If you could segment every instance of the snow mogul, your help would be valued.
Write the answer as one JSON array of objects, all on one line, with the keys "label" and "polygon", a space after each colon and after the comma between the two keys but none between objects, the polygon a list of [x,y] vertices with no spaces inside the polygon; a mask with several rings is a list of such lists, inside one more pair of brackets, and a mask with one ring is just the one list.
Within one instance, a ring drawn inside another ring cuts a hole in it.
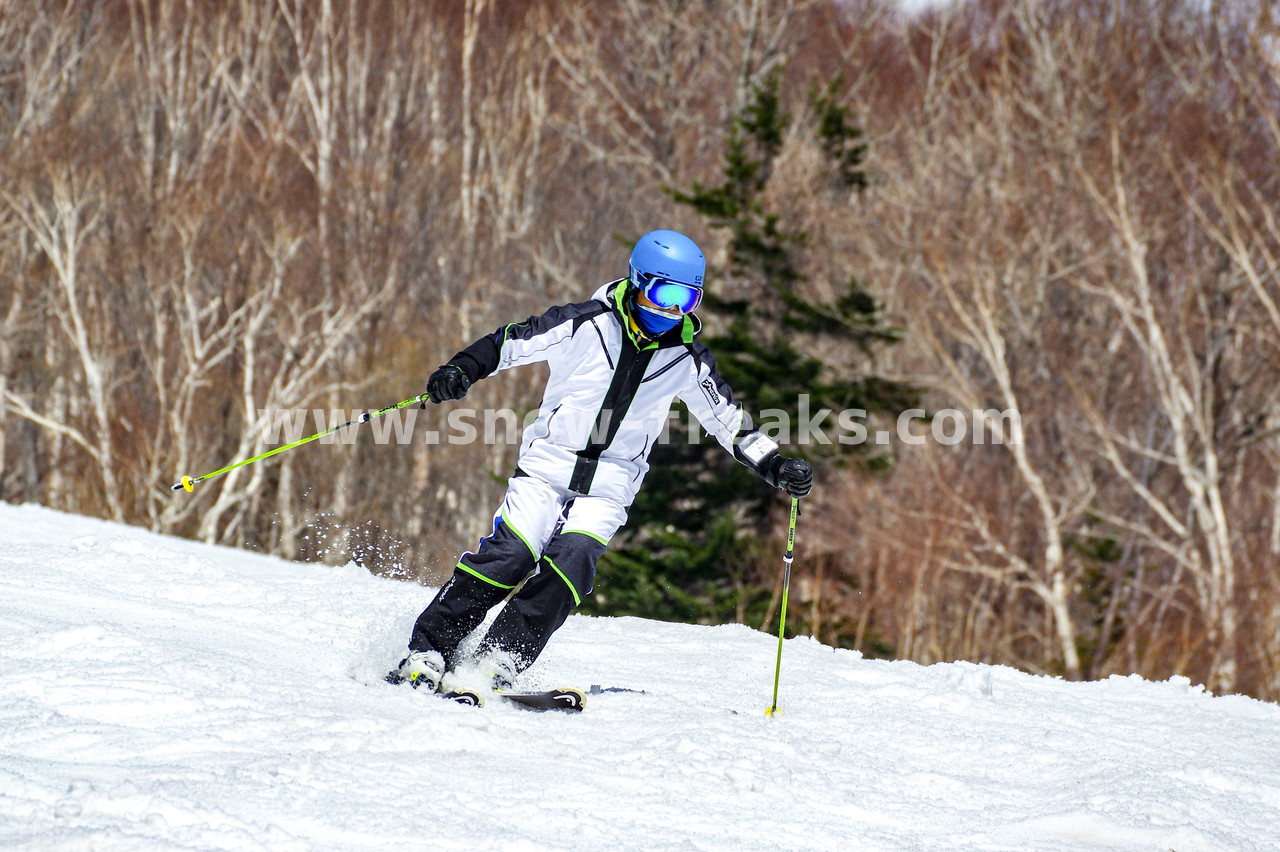
[{"label": "snow mogul", "polygon": [[408,654],[387,680],[436,692],[445,673],[466,662],[459,648],[497,603],[507,600],[474,651],[473,660],[491,673],[495,690],[510,689],[517,675],[535,662],[551,636],[592,591],[598,561],[621,526],[648,470],[647,459],[662,431],[677,396],[726,450],[770,484],[797,498],[810,494],[813,470],[805,459],[783,457],[776,442],[756,429],[716,369],[715,358],[697,338],[701,325],[695,313],[704,292],[704,254],[690,238],[671,230],[657,230],[643,235],[630,254],[628,277],[604,285],[588,301],[553,307],[542,315],[505,325],[461,350],[429,377],[426,390],[433,403],[462,399],[476,381],[513,367],[545,360],[550,368],[539,415],[525,430],[516,468],[488,535],[458,560],[454,573],[414,623]]}]

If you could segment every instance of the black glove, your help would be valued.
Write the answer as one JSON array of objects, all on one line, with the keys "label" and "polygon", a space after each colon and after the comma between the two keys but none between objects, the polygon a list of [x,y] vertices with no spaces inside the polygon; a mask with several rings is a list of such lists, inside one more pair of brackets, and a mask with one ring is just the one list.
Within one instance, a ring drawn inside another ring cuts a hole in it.
[{"label": "black glove", "polygon": [[811,465],[805,459],[784,457],[776,451],[764,459],[759,470],[760,476],[771,485],[787,491],[793,498],[803,498],[812,491],[813,473]]},{"label": "black glove", "polygon": [[446,400],[456,400],[464,397],[473,381],[460,367],[453,364],[446,364],[434,372],[428,379],[426,390],[432,402],[438,404]]}]

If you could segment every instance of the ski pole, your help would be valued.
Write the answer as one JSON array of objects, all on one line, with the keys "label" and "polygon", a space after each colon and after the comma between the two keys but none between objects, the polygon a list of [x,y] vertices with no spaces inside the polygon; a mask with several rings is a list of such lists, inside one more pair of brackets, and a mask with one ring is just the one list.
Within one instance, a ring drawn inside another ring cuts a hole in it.
[{"label": "ski pole", "polygon": [[197,477],[184,475],[180,481],[171,486],[172,491],[183,489],[192,493],[195,484],[230,471],[297,447],[317,439],[356,425],[362,424],[375,418],[417,403],[425,403],[429,398],[429,394],[424,394],[408,399],[373,412],[366,412],[355,419],[286,445],[278,447],[256,456],[233,463],[225,467]]},{"label": "ski pole", "polygon": [[767,716],[772,717],[780,713],[777,704],[788,601],[790,580],[794,549],[795,531],[798,512],[799,498],[792,497],[786,553],[784,557],[785,566],[778,635],[778,641],[772,704],[765,712]]}]

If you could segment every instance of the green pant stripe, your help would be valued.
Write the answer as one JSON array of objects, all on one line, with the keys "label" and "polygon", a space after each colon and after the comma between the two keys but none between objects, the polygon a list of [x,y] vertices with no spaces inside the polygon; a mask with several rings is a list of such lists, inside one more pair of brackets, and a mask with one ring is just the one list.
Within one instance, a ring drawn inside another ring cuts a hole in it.
[{"label": "green pant stripe", "polygon": [[530,552],[535,562],[538,560],[540,554],[532,545],[526,537],[515,527],[510,522],[504,510],[501,514],[501,521],[523,542]]},{"label": "green pant stripe", "polygon": [[543,558],[547,563],[564,582],[569,588],[573,596],[575,606],[579,606],[581,602],[580,596],[573,584],[550,558],[544,556]]},{"label": "green pant stripe", "polygon": [[508,585],[500,583],[484,575],[472,568],[458,561],[456,568],[461,570],[489,584],[502,589],[509,590],[514,589],[515,585]]},{"label": "green pant stripe", "polygon": [[596,534],[581,530],[565,530],[560,534],[577,534],[586,536],[597,541],[606,547],[610,544],[607,540]]}]

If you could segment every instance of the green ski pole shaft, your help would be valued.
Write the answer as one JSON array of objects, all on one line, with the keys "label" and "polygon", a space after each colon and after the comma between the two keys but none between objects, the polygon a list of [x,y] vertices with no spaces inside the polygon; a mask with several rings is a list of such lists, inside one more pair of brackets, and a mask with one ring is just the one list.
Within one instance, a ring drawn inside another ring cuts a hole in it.
[{"label": "green ski pole shaft", "polygon": [[783,648],[789,593],[789,588],[794,551],[794,542],[799,500],[793,497],[791,505],[786,553],[784,557],[785,565],[778,634],[778,639],[772,702],[765,714],[771,717],[775,716],[779,711],[777,706]]},{"label": "green ski pole shaft", "polygon": [[347,428],[368,422],[373,419],[417,403],[424,403],[430,398],[426,393],[374,411],[364,413],[360,417],[286,445],[278,447],[256,456],[233,463],[225,467],[197,477],[184,475],[180,481],[171,486],[172,491],[185,490],[192,493],[195,484],[297,447]]}]

